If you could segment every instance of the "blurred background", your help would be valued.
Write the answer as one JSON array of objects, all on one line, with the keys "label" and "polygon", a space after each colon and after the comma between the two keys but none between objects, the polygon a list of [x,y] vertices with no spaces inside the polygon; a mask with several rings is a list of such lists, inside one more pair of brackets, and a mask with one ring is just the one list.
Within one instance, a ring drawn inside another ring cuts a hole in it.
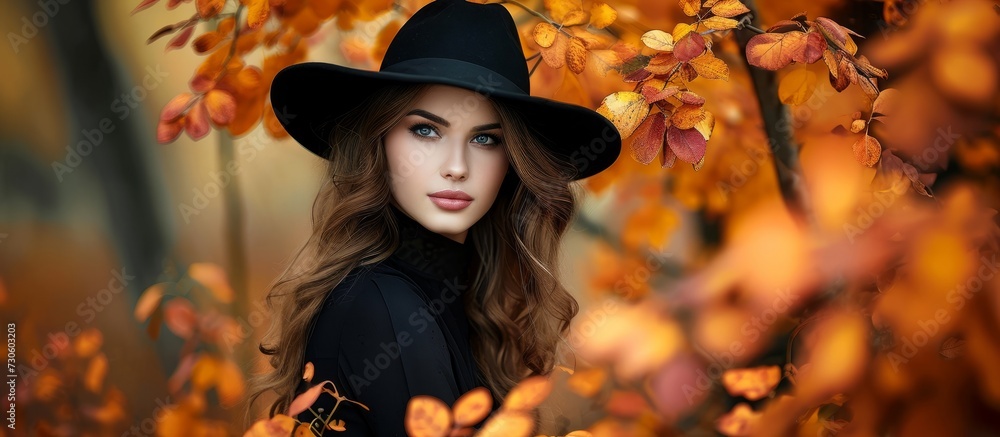
[{"label": "blurred background", "polygon": [[[1000,6],[990,1],[643,1],[524,1],[505,2],[518,24],[532,76],[532,94],[600,109],[630,134],[614,167],[580,183],[586,195],[564,242],[561,275],[582,306],[568,342],[580,352],[574,369],[560,371],[537,433],[560,435],[584,429],[596,435],[1000,435],[1000,289],[996,277],[1000,191]],[[273,73],[288,64],[317,59],[375,71],[398,25],[427,1],[300,0],[186,1],[11,0],[0,5],[0,26],[8,44],[0,52],[0,318],[9,335],[3,435],[241,435],[247,375],[269,370],[256,345],[271,320],[261,299],[310,232],[310,210],[321,181],[322,162],[283,133],[265,96]],[[649,71],[703,101],[662,100],[653,113],[675,114],[665,132],[643,122],[650,112],[615,104],[653,84]],[[689,44],[725,63],[725,73],[684,65]],[[792,31],[815,36],[823,45],[788,55]],[[699,116],[685,128],[677,112],[691,109]],[[558,28],[553,41],[545,41],[542,22]],[[654,58],[676,68],[656,73]],[[788,47],[753,37],[787,38]],[[690,142],[697,129],[707,140]]]}]

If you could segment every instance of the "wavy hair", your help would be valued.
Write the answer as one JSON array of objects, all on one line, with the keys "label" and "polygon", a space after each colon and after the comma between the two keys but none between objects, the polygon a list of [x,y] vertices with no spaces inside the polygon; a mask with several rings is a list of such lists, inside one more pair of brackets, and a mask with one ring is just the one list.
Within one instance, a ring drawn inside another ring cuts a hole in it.
[{"label": "wavy hair", "polygon": [[[571,348],[565,338],[572,318],[579,312],[578,302],[558,281],[559,243],[572,218],[580,192],[572,183],[576,171],[565,158],[560,159],[541,144],[546,140],[526,124],[521,111],[492,99],[479,99],[490,103],[499,115],[510,169],[491,208],[469,231],[477,253],[470,291],[462,294],[470,323],[474,359],[496,404],[523,378],[535,375],[548,375]],[[386,86],[375,91],[364,103],[335,121],[325,180],[313,204],[313,231],[281,275],[271,285],[265,300],[272,320],[258,347],[274,370],[249,377],[243,429],[251,426],[253,402],[269,390],[277,394],[268,411],[268,418],[287,411],[302,376],[308,329],[330,292],[356,267],[377,263],[389,257],[399,245],[399,235],[392,211],[388,164],[382,138],[427,89],[430,84]]]}]

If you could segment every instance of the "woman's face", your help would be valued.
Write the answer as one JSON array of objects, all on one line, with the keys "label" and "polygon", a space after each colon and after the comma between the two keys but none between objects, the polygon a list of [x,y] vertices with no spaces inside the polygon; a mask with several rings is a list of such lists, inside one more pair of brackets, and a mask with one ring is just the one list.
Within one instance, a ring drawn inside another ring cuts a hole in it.
[{"label": "woman's face", "polygon": [[[390,129],[383,139],[391,178],[390,184],[393,197],[403,212],[428,229],[463,244],[469,228],[479,220],[491,207],[496,197],[509,165],[502,139],[499,118],[489,101],[483,96],[470,90],[446,85],[432,85],[414,105],[407,109],[401,121]],[[473,200],[457,200],[445,198],[444,190],[455,190]]]}]

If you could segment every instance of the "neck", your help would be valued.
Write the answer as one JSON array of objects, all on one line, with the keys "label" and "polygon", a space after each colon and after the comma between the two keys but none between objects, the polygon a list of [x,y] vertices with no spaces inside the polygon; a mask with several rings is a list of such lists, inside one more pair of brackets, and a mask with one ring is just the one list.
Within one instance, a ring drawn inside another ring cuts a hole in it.
[{"label": "neck", "polygon": [[429,230],[394,206],[391,206],[397,221],[400,238],[400,244],[392,256],[425,275],[440,280],[449,280],[462,279],[466,277],[469,264],[474,252],[472,244],[467,240],[463,243],[451,239],[445,236]]}]

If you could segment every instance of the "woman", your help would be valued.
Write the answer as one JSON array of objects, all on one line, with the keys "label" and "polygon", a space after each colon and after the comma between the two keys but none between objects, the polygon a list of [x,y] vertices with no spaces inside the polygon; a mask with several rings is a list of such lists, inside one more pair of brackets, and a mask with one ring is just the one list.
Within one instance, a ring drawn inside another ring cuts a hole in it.
[{"label": "woman", "polygon": [[272,83],[271,102],[280,121],[295,140],[328,162],[328,176],[314,203],[314,228],[311,238],[266,298],[284,297],[261,344],[275,371],[252,379],[249,404],[267,389],[278,393],[268,415],[286,412],[293,398],[315,384],[329,380],[349,403],[324,395],[296,418],[321,435],[324,423],[342,419],[347,435],[404,435],[403,419],[409,398],[422,394],[434,396],[450,405],[464,393],[480,385],[490,390],[496,410],[506,393],[524,377],[549,374],[566,351],[563,337],[579,307],[557,278],[559,242],[573,214],[578,194],[571,182],[607,169],[620,154],[620,134],[606,118],[587,108],[530,96],[529,75],[513,19],[503,5],[437,0],[420,9],[404,24],[390,44],[378,73],[323,63],[294,64],[278,73]]}]

